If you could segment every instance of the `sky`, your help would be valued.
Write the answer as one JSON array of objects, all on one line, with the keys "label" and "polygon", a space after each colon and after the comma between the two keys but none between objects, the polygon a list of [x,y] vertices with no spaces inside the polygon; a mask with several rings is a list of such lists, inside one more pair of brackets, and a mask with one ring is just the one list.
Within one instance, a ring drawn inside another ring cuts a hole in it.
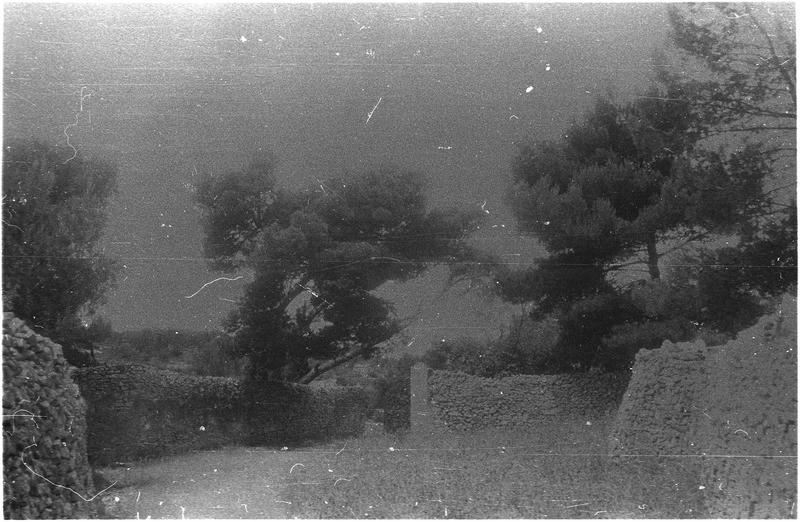
[{"label": "sky", "polygon": [[[225,274],[211,272],[202,256],[202,218],[192,199],[194,183],[203,175],[217,175],[244,167],[253,155],[270,151],[278,158],[278,181],[291,189],[335,175],[390,164],[424,173],[431,207],[483,208],[489,214],[472,241],[514,263],[528,264],[543,253],[534,240],[519,233],[503,198],[511,180],[511,166],[519,146],[532,140],[554,139],[591,107],[598,95],[625,101],[646,89],[653,70],[652,52],[665,44],[668,30],[664,5],[652,4],[207,4],[164,4],[4,4],[3,138],[37,138],[119,166],[118,191],[110,207],[108,225],[99,248],[122,261],[124,267],[100,312],[118,330],[146,328],[214,329],[233,308],[248,278],[206,284]],[[397,303],[399,314],[419,317],[409,336],[427,340],[473,331],[486,336],[498,332],[514,307],[463,288],[448,291],[443,282],[447,271],[442,266],[418,281],[387,285],[380,292]]]}]

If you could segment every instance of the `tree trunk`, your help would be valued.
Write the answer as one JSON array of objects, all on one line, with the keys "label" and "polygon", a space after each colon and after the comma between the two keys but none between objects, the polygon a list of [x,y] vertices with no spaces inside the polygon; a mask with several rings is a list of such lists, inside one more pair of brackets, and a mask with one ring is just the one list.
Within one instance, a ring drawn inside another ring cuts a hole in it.
[{"label": "tree trunk", "polygon": [[341,356],[323,363],[318,364],[296,382],[300,384],[307,384],[311,382],[320,375],[346,362],[351,360],[365,352],[372,347],[365,345],[363,345]]},{"label": "tree trunk", "polygon": [[658,264],[659,257],[657,249],[657,242],[655,232],[649,235],[647,242],[648,267],[651,279],[656,280],[660,279],[660,270]]}]

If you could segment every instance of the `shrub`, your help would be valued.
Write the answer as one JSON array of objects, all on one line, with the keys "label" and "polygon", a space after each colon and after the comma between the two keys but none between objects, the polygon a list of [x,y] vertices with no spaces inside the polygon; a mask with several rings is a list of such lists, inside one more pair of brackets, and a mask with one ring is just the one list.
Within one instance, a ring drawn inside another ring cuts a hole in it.
[{"label": "shrub", "polygon": [[238,377],[243,375],[246,359],[236,356],[233,351],[232,342],[227,336],[219,336],[200,345],[197,349],[193,351],[191,361],[191,371],[197,375],[206,376]]},{"label": "shrub", "polygon": [[431,368],[439,370],[456,371],[483,377],[501,377],[516,374],[531,374],[545,372],[553,366],[553,361],[558,355],[556,348],[559,336],[559,327],[557,321],[551,317],[536,319],[528,315],[521,315],[516,317],[508,332],[495,341],[483,341],[465,338],[443,341],[425,355],[422,360]]},{"label": "shrub", "polygon": [[493,350],[493,346],[488,342],[464,337],[441,341],[423,357],[423,361],[431,368],[452,371],[460,371],[468,374],[486,377],[492,376],[498,371],[499,359],[498,354]]}]

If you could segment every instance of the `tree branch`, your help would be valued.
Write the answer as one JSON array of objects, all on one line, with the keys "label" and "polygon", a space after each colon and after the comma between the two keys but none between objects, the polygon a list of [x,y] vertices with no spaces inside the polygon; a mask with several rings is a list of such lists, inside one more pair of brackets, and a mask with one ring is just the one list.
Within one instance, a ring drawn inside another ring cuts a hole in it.
[{"label": "tree branch", "polygon": [[709,135],[721,134],[729,132],[748,132],[759,131],[782,130],[787,130],[796,131],[796,126],[754,126],[752,127],[730,128],[725,129],[721,129],[715,133],[709,133]]},{"label": "tree branch", "polygon": [[790,74],[782,65],[775,49],[772,39],[768,33],[758,20],[753,14],[749,6],[745,5],[744,10],[767,42],[770,54],[777,65],[781,75],[790,87],[789,91],[795,106],[797,104],[795,88],[795,84]]},{"label": "tree branch", "polygon": [[278,304],[276,307],[284,311],[292,301],[303,292],[308,290],[306,287],[311,278],[311,277],[307,275],[294,283],[294,287],[290,290]]},{"label": "tree branch", "polygon": [[370,345],[362,345],[334,359],[318,364],[296,382],[302,384],[308,384],[322,374],[363,354],[374,347]]}]

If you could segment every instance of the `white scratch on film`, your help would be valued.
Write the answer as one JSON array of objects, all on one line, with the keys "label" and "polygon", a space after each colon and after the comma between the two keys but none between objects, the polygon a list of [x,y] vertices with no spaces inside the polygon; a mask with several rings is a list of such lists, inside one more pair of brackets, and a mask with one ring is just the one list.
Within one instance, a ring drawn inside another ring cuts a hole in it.
[{"label": "white scratch on film", "polygon": [[199,293],[205,288],[210,285],[221,280],[234,281],[241,279],[244,276],[238,276],[234,278],[221,277],[206,283],[199,289],[191,295],[184,297],[187,299],[193,298],[195,296]]},{"label": "white scratch on film", "polygon": [[75,114],[75,123],[71,123],[66,125],[63,132],[66,138],[66,142],[69,147],[73,149],[73,155],[62,163],[66,164],[77,156],[77,149],[71,144],[70,137],[67,131],[72,127],[76,127],[79,122],[79,115],[83,112],[84,108],[83,106],[84,100],[92,95],[92,93],[84,94],[84,90],[86,89],[86,86],[82,86],[79,94],[80,98],[79,112]]},{"label": "white scratch on film", "polygon": [[[23,459],[21,459],[24,466],[34,475],[44,480],[53,486],[58,488],[67,490],[73,493],[79,497],[86,502],[90,502],[109,489],[115,485],[116,481],[107,487],[97,493],[93,496],[89,498],[85,497],[76,491],[69,487],[55,483],[43,476],[34,471]],[[37,444],[31,444],[23,449],[23,454],[25,450],[31,447],[37,446]]]},{"label": "white scratch on film", "polygon": [[373,108],[368,114],[367,118],[365,122],[365,126],[369,122],[373,114],[381,102],[383,97],[379,97],[379,99],[375,106]]}]

